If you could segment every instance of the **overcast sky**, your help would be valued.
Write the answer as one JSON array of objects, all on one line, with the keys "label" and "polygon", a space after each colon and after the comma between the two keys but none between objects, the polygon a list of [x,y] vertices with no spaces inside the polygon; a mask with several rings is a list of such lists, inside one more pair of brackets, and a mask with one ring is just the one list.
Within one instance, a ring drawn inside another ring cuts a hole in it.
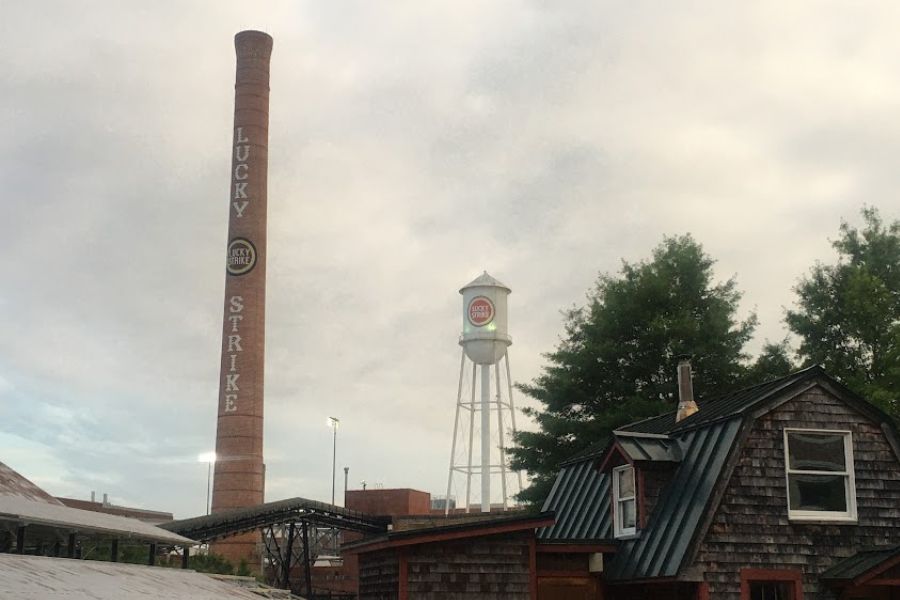
[{"label": "overcast sky", "polygon": [[2,0],[0,9],[0,208],[0,459],[58,496],[108,492],[112,501],[193,516],[204,512],[207,468],[196,457],[214,446],[228,209],[236,31],[259,28],[272,34],[265,452],[268,500],[297,496],[327,500],[331,490],[331,436],[325,417],[340,416],[337,468],[350,467],[350,481],[444,493],[458,373],[462,286],[485,269],[512,288],[510,312],[512,378],[524,382],[536,377],[562,331],[561,310],[582,302],[598,274],[647,257],[663,236],[691,232],[717,262],[719,278],[735,276],[744,295],[741,317],[755,310],[761,322],[751,349],[785,336],[782,319],[796,281],[817,260],[834,261],[829,243],[843,218],[857,224],[864,202],[879,207],[886,219],[897,218],[900,183],[900,6],[897,2],[415,1],[158,2]]}]

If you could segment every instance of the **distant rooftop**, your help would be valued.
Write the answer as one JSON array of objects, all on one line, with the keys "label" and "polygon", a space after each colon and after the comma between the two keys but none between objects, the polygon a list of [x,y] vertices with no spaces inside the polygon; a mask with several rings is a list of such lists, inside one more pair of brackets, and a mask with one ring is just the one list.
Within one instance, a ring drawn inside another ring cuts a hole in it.
[{"label": "distant rooftop", "polygon": [[145,600],[149,598],[164,598],[168,600],[258,600],[262,597],[277,598],[291,598],[285,590],[265,589],[266,597],[259,593],[261,587],[247,577],[246,589],[228,581],[236,578],[218,577],[187,570],[108,562],[74,560],[11,554],[0,554],[0,598],[14,598],[18,600]]}]

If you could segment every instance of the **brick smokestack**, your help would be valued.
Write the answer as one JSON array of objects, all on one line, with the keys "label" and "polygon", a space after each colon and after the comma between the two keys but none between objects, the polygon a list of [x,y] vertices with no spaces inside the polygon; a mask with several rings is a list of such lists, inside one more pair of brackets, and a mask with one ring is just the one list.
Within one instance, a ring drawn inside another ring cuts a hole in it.
[{"label": "brick smokestack", "polygon": [[679,398],[675,422],[679,422],[685,418],[699,411],[699,407],[695,402],[692,383],[692,372],[690,359],[690,355],[682,355],[678,357],[678,367],[677,374]]},{"label": "brick smokestack", "polygon": [[[242,31],[235,36],[236,64],[235,99],[231,178],[228,201],[229,227],[226,260],[226,277],[216,447],[215,475],[212,496],[212,513],[229,508],[252,506],[262,503],[264,498],[263,425],[267,200],[267,164],[269,93],[269,67],[273,41],[269,35],[258,31]],[[258,535],[248,534],[215,544],[214,551],[224,555],[236,565],[244,557],[253,566]]]}]

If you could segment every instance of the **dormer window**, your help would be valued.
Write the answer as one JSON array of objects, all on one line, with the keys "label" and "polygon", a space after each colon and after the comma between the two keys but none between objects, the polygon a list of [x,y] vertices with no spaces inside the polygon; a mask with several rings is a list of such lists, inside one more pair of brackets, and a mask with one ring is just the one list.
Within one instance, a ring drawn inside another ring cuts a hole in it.
[{"label": "dormer window", "polygon": [[634,468],[628,464],[612,469],[613,482],[614,534],[617,538],[636,534],[636,509],[635,476]]},{"label": "dormer window", "polygon": [[856,519],[856,502],[851,431],[784,429],[786,456],[785,460],[788,502],[788,517],[793,520],[841,520],[852,521]]}]

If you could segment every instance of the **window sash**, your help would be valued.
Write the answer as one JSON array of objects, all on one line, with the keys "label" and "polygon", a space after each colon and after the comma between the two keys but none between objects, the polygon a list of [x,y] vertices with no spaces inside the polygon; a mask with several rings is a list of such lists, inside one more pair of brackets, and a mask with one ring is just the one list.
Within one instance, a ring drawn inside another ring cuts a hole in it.
[{"label": "window sash", "polygon": [[[855,475],[853,466],[852,437],[852,431],[841,430],[785,428],[783,433],[785,470],[786,496],[789,519],[810,520],[855,521],[857,516],[856,509]],[[838,434],[842,436],[843,440],[844,460],[845,470],[819,470],[790,468],[790,433],[813,435],[818,433],[834,435]],[[845,500],[846,510],[840,511],[816,510],[800,510],[791,508],[791,477],[795,475],[812,475],[836,477],[842,477],[844,482]]]},{"label": "window sash", "polygon": [[[614,533],[615,537],[620,537],[628,535],[632,535],[636,533],[637,518],[637,494],[635,472],[633,467],[628,464],[623,466],[614,468],[612,472],[613,482]],[[630,471],[632,493],[626,496],[620,496],[620,475],[626,471]],[[624,517],[626,512],[624,507],[628,504],[632,504],[633,508],[632,512],[635,517],[635,524],[625,527]]]}]

